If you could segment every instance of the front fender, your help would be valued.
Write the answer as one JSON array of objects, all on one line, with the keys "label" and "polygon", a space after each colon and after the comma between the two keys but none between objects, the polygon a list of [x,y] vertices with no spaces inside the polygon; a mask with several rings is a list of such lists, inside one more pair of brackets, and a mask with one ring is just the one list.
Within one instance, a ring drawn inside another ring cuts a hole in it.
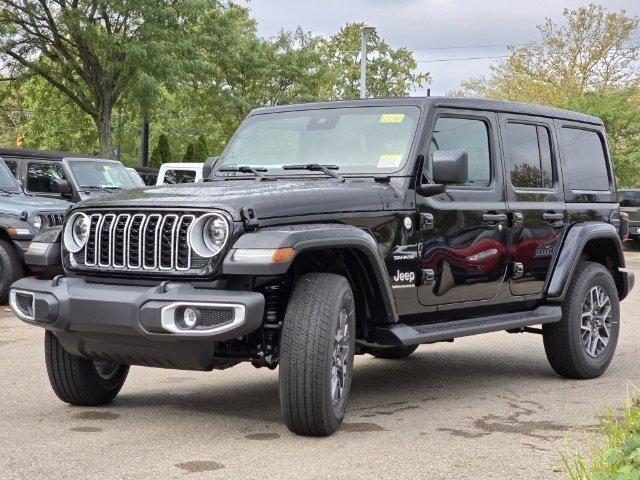
[{"label": "front fender", "polygon": [[[272,276],[285,274],[301,252],[326,248],[347,248],[354,249],[364,254],[374,274],[377,285],[382,295],[388,321],[397,323],[398,317],[395,302],[384,262],[374,238],[365,230],[348,225],[340,224],[304,224],[265,228],[242,235],[234,244],[225,257],[222,270],[224,275]],[[256,262],[238,262],[233,259],[234,252],[238,249],[277,249],[280,248],[294,248],[294,254],[288,261],[278,263]]]},{"label": "front fender", "polygon": [[588,242],[597,239],[607,239],[608,245],[612,245],[612,251],[607,252],[616,259],[621,270],[613,273],[619,288],[620,299],[624,298],[633,286],[633,273],[624,271],[625,263],[621,241],[617,230],[613,225],[599,222],[586,222],[572,226],[566,235],[547,290],[547,298],[552,301],[562,302],[565,298],[569,283],[580,260],[583,252]]}]

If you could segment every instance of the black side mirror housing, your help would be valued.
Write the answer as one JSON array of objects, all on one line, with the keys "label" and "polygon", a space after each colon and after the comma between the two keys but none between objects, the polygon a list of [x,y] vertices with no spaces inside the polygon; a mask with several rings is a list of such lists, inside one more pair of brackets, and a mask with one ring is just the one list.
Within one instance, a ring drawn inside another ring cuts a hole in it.
[{"label": "black side mirror housing", "polygon": [[433,154],[432,174],[434,183],[439,184],[465,184],[468,180],[468,154],[463,148],[459,150],[436,150]]},{"label": "black side mirror housing", "polygon": [[212,171],[219,157],[217,156],[212,156],[214,157],[210,157],[204,162],[203,167],[202,177],[205,181],[209,178]]},{"label": "black side mirror housing", "polygon": [[68,181],[64,179],[56,179],[54,180],[53,181],[53,188],[54,192],[59,193],[63,195],[67,195],[71,194],[71,187]]}]

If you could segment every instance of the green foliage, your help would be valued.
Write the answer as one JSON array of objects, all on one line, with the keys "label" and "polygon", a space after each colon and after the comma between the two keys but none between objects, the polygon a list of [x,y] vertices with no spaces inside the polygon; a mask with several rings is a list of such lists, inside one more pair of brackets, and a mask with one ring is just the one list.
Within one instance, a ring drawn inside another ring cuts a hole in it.
[{"label": "green foliage", "polygon": [[187,148],[183,157],[182,161],[186,163],[189,162],[195,162],[196,154],[196,144],[197,143],[193,142],[188,144]]},{"label": "green foliage", "polygon": [[604,445],[595,449],[589,460],[579,453],[569,459],[565,459],[565,464],[571,480],[640,480],[640,398],[629,400],[622,414],[618,416],[611,411],[606,414],[601,422],[601,430],[605,438]]},{"label": "green foliage", "polygon": [[565,25],[559,26],[548,19],[539,27],[541,42],[532,42],[520,47],[510,47],[511,55],[507,60],[493,65],[490,78],[475,78],[464,81],[460,91],[451,93],[462,96],[481,97],[540,104],[580,111],[602,118],[607,131],[619,186],[640,186],[640,77],[637,66],[640,59],[640,49],[629,47],[629,41],[639,25],[639,18],[627,16],[624,11],[610,12],[600,5],[591,4],[574,10],[564,9]]},{"label": "green foliage", "polygon": [[149,166],[152,167],[159,168],[162,164],[167,163],[172,161],[172,156],[168,137],[164,134],[160,134],[158,138],[158,142],[156,146],[153,150],[150,157]]},{"label": "green foliage", "polygon": [[204,162],[209,156],[209,151],[206,140],[204,135],[200,135],[194,144],[194,148],[193,159],[192,161],[197,162]]}]

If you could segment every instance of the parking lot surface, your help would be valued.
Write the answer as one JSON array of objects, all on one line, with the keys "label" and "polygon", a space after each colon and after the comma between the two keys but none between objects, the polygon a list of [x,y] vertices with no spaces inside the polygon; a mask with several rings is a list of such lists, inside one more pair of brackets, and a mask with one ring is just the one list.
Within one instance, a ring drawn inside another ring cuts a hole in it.
[{"label": "parking lot surface", "polygon": [[[71,407],[59,401],[49,387],[43,356],[43,330],[22,325],[5,307],[0,307],[0,470],[3,479],[69,478],[231,478],[346,478],[517,479],[564,478],[561,454],[580,448],[586,451],[597,439],[598,416],[605,406],[621,407],[631,382],[640,383],[639,287],[622,305],[622,327],[617,353],[608,371],[599,380],[569,381],[556,376],[547,363],[540,335],[495,333],[421,347],[408,359],[397,361],[358,357],[347,418],[340,431],[329,438],[302,438],[289,433],[279,417],[277,370],[255,369],[247,363],[225,371],[187,372],[133,367],[122,391],[112,405],[96,408]],[[628,252],[628,265],[640,275],[640,252]]]}]

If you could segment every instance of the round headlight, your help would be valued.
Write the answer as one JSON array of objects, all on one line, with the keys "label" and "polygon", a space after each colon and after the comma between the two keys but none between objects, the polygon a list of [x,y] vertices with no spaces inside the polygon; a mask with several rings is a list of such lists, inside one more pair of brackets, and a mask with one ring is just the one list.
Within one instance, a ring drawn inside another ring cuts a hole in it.
[{"label": "round headlight", "polygon": [[193,226],[190,231],[190,240],[191,246],[195,253],[200,256],[206,258],[214,257],[222,251],[229,237],[230,231],[229,223],[222,215],[215,213],[210,213],[202,216],[194,222]]},{"label": "round headlight", "polygon": [[38,231],[42,228],[43,224],[43,219],[41,215],[35,215],[33,218],[33,227],[34,227],[36,231]]},{"label": "round headlight", "polygon": [[80,251],[84,246],[88,238],[89,230],[89,219],[84,213],[78,212],[71,216],[65,225],[64,232],[64,245],[67,250],[73,253]]}]

